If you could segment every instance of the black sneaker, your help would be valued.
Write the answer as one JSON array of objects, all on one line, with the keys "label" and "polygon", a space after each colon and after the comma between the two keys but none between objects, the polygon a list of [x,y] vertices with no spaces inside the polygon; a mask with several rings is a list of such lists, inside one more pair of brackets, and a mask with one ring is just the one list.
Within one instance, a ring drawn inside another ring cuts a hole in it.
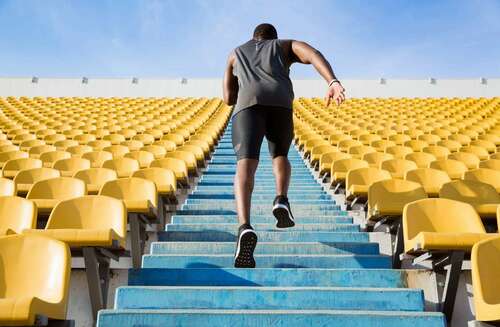
[{"label": "black sneaker", "polygon": [[257,235],[251,226],[247,224],[239,226],[237,245],[235,256],[234,265],[237,268],[255,268],[256,264],[253,255],[257,242]]},{"label": "black sneaker", "polygon": [[279,228],[287,228],[295,226],[294,218],[291,211],[287,196],[278,195],[274,200],[273,205],[273,211],[272,209],[273,214],[277,220],[276,227]]}]

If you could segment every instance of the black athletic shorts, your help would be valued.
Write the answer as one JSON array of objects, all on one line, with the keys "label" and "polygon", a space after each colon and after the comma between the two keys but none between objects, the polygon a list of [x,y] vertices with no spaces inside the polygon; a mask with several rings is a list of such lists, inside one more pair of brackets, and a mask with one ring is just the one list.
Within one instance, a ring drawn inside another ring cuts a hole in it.
[{"label": "black athletic shorts", "polygon": [[235,114],[232,119],[232,144],[238,160],[243,159],[259,159],[261,145],[265,135],[268,142],[268,147],[272,158],[279,156],[287,156],[293,137],[293,113],[291,109],[280,107],[272,107],[256,105],[245,109]]}]

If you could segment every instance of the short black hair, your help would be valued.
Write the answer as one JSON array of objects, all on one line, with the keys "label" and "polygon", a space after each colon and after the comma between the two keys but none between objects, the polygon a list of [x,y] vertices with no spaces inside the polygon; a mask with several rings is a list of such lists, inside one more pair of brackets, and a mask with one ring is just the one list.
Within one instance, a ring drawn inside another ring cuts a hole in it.
[{"label": "short black hair", "polygon": [[274,26],[270,24],[266,23],[262,23],[264,24],[260,24],[254,29],[253,38],[258,39],[277,39],[278,37],[277,32]]}]

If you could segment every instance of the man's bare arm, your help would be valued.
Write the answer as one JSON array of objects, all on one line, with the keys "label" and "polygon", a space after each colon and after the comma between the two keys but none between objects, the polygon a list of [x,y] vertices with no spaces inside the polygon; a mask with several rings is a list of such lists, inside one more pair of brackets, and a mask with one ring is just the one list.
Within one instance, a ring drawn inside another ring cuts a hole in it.
[{"label": "man's bare arm", "polygon": [[318,72],[325,80],[329,85],[327,93],[325,97],[327,107],[332,99],[339,105],[344,101],[345,97],[344,93],[345,91],[343,87],[336,77],[330,64],[320,52],[305,42],[292,40],[291,43],[291,52],[293,53],[295,61],[305,64],[312,64]]},{"label": "man's bare arm", "polygon": [[235,59],[234,53],[231,53],[229,56],[226,67],[223,80],[223,98],[224,102],[228,105],[233,105],[237,102],[238,86],[238,82],[237,77],[233,75],[233,70]]}]

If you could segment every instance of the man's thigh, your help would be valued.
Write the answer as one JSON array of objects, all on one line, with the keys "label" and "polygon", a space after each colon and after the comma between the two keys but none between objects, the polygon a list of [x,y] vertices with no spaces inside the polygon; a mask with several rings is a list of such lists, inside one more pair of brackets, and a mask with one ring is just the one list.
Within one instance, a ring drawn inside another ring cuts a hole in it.
[{"label": "man's thigh", "polygon": [[258,160],[259,158],[261,146],[265,133],[266,125],[265,112],[258,106],[254,106],[243,110],[236,114],[232,119],[232,144],[238,160],[243,159],[254,159]]},{"label": "man's thigh", "polygon": [[272,158],[279,156],[287,156],[293,137],[293,112],[291,109],[283,108],[275,108],[267,108],[266,127],[266,137],[268,141],[269,151]]}]

